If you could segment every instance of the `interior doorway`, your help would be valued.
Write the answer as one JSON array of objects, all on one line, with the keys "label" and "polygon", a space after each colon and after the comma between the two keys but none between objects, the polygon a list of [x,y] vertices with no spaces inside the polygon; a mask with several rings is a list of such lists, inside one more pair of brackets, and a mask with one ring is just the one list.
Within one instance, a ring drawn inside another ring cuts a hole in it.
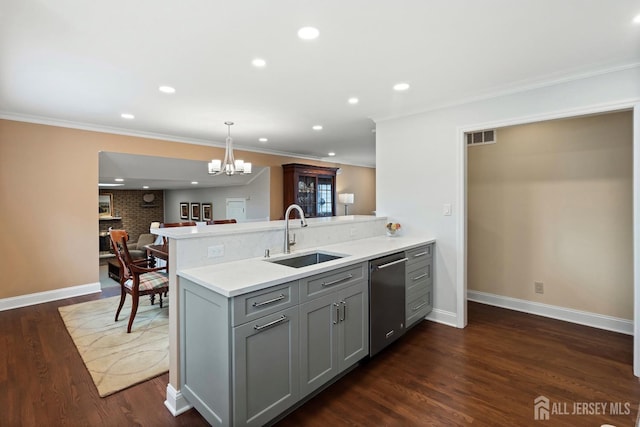
[{"label": "interior doorway", "polygon": [[467,262],[468,258],[467,229],[467,156],[465,133],[487,128],[493,128],[551,120],[626,110],[633,110],[633,253],[633,260],[634,276],[633,281],[634,297],[633,333],[634,339],[634,375],[640,377],[640,105],[631,101],[612,104],[591,106],[580,109],[563,110],[543,115],[526,116],[515,118],[505,118],[500,120],[478,124],[460,125],[457,129],[457,139],[458,177],[456,201],[462,213],[456,220],[457,239],[456,239],[458,250],[456,256],[457,261],[456,276],[456,309],[457,315],[456,326],[463,329],[467,324],[467,283],[468,275]]},{"label": "interior doorway", "polygon": [[468,299],[475,301],[629,334],[633,334],[633,111],[626,110],[603,114],[575,117],[502,127],[495,130],[497,137],[491,144],[467,143],[467,167]]}]

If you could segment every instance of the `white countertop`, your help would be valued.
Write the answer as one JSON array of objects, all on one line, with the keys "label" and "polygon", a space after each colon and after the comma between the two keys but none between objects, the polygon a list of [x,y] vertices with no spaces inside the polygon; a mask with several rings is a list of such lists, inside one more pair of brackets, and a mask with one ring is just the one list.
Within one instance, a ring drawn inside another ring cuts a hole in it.
[{"label": "white countertop", "polygon": [[430,239],[400,236],[393,237],[379,236],[303,250],[286,255],[280,254],[267,259],[272,261],[318,251],[345,256],[335,260],[300,268],[295,268],[268,262],[262,257],[181,270],[176,274],[227,297],[232,297],[294,280],[365,261],[434,242],[436,239]]},{"label": "white countertop", "polygon": [[[234,224],[229,224],[207,225],[203,223],[196,226],[180,227],[158,228],[153,228],[149,231],[153,234],[159,235],[175,239],[185,239],[198,238],[206,236],[218,236],[232,234],[237,234],[268,231],[275,230],[283,230],[285,227],[285,220],[275,220],[273,221],[243,222]],[[365,215],[349,215],[347,216],[335,216],[329,217],[307,218],[306,220],[309,226],[318,227],[340,224],[360,223],[379,220],[385,217],[380,217]],[[289,219],[291,228],[299,228],[300,219]]]}]

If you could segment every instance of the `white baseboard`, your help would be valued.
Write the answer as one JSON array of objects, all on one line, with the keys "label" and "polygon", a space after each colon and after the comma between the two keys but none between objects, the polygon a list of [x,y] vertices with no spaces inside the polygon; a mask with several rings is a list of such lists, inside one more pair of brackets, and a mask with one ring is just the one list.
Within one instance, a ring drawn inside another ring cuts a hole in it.
[{"label": "white baseboard", "polygon": [[434,308],[427,316],[426,319],[432,321],[454,327],[457,327],[457,317],[456,313]]},{"label": "white baseboard", "polygon": [[167,384],[167,395],[166,399],[164,403],[165,405],[174,417],[180,415],[193,407],[189,404],[180,391],[175,389],[171,384]]},{"label": "white baseboard", "polygon": [[0,299],[0,311],[8,310],[52,301],[95,293],[101,292],[101,287],[99,282],[48,291],[35,293]]},{"label": "white baseboard", "polygon": [[625,319],[562,307],[508,297],[476,291],[467,290],[467,296],[468,300],[509,309],[556,319],[597,328],[621,333],[629,335],[633,335],[633,321]]}]

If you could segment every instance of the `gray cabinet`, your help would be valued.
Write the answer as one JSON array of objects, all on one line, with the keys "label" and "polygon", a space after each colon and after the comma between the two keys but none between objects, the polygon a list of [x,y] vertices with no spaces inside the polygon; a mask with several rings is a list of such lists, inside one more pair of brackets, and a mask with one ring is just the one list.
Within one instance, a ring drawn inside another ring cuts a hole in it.
[{"label": "gray cabinet", "polygon": [[300,305],[300,392],[302,398],[315,390],[349,367],[356,363],[368,354],[368,295],[365,274],[365,263],[316,276],[301,280],[301,298],[311,298],[311,295],[320,295]]},{"label": "gray cabinet", "polygon": [[406,251],[406,255],[408,259],[406,266],[405,310],[406,324],[407,328],[424,319],[427,314],[431,312],[433,305],[433,243]]},{"label": "gray cabinet", "polygon": [[234,381],[234,425],[261,426],[297,402],[299,397],[298,388],[299,383],[298,368],[299,359],[298,348],[298,307],[293,307],[258,319],[234,328],[233,335],[233,348],[235,368],[233,373]]},{"label": "gray cabinet", "polygon": [[181,390],[186,398],[211,425],[220,426],[263,425],[297,402],[299,398],[299,346],[298,281],[287,283],[230,299],[181,277],[179,278],[181,377]]},{"label": "gray cabinet", "polygon": [[[215,426],[256,426],[266,424],[367,356],[369,352],[369,315],[368,262],[363,262],[230,298],[178,276],[179,306],[181,390],[185,397],[209,423]],[[406,288],[406,326],[416,323],[427,315],[432,305],[432,244],[407,251]]]}]

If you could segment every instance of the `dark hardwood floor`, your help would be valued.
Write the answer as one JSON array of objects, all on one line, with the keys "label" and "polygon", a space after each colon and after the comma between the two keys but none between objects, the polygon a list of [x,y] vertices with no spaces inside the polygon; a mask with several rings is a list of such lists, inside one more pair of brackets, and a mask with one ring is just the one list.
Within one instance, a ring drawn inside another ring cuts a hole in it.
[{"label": "dark hardwood floor", "polygon": [[[634,425],[640,398],[640,384],[632,372],[632,337],[469,302],[469,326],[463,330],[424,321],[391,347],[359,367],[279,422],[277,426],[411,426],[415,425],[560,426],[599,426],[606,423],[620,427]],[[98,295],[75,298],[24,308],[0,312],[0,426],[131,426],[202,426],[207,424],[195,410],[174,418],[164,406],[168,374],[104,398],[100,397],[58,314],[57,307],[113,295],[120,291],[113,287]],[[540,395],[549,397],[552,407],[572,412],[575,403],[607,402],[606,414],[578,415],[551,414],[549,421],[534,421],[533,400]],[[621,403],[624,415],[610,415],[611,403]]]}]

